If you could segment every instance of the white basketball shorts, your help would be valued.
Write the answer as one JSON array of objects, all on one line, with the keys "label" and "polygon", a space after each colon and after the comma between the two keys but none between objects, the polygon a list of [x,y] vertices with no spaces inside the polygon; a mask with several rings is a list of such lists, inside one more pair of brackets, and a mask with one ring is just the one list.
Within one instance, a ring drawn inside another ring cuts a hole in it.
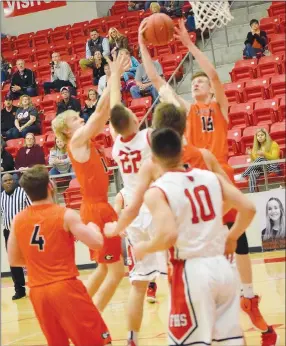
[{"label": "white basketball shorts", "polygon": [[182,345],[180,346],[197,345],[211,345],[215,343],[226,346],[239,346],[244,345],[243,336],[239,321],[240,306],[239,301],[239,281],[236,270],[234,270],[224,256],[191,259],[184,261],[176,261],[173,265],[173,271],[171,287],[171,305],[169,317],[169,338],[168,342],[169,346]]}]

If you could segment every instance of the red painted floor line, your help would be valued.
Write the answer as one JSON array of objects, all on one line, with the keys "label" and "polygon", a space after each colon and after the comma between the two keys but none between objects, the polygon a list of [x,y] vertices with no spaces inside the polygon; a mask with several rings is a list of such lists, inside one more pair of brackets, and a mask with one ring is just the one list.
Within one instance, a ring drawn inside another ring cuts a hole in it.
[{"label": "red painted floor line", "polygon": [[268,258],[262,259],[264,258],[258,259],[252,259],[251,262],[255,264],[272,263],[286,262],[285,261],[286,257],[279,257],[275,258]]}]

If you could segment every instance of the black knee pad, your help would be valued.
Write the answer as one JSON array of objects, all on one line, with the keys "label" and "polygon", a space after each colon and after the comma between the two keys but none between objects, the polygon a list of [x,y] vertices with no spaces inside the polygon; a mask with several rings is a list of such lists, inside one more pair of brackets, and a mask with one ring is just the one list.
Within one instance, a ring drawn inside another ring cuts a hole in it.
[{"label": "black knee pad", "polygon": [[[249,253],[249,249],[248,242],[245,232],[238,238],[237,245],[236,254],[241,255],[247,255]],[[227,227],[230,229],[232,227],[233,223],[227,223]]]}]

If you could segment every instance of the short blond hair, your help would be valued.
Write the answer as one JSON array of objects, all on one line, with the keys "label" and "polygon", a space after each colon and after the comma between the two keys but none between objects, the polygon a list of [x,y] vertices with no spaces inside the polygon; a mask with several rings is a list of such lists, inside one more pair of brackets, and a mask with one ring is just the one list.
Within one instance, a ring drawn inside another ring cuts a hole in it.
[{"label": "short blond hair", "polygon": [[68,110],[64,112],[56,116],[56,117],[52,122],[52,128],[54,132],[56,137],[60,139],[65,143],[67,143],[69,138],[68,137],[66,133],[64,132],[68,130],[68,128],[66,122],[68,117],[72,116],[76,112],[72,110]]},{"label": "short blond hair", "polygon": [[150,5],[150,11],[153,13],[160,12],[161,7],[160,6],[157,2],[152,2]]}]

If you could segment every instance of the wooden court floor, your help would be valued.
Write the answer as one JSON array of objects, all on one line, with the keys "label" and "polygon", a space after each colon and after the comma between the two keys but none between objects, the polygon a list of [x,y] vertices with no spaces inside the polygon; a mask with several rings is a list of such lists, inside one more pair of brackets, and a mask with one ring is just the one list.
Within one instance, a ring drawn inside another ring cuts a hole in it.
[{"label": "wooden court floor", "polygon": [[[285,252],[281,251],[252,255],[254,283],[255,292],[263,297],[260,304],[261,310],[268,323],[273,325],[280,337],[280,345],[285,346]],[[45,340],[33,311],[29,298],[24,298],[16,302],[12,302],[13,289],[10,278],[6,278],[2,280],[1,297],[1,311],[2,315],[1,336],[1,345],[17,345],[35,346],[46,345]],[[145,313],[139,340],[141,346],[154,346],[167,345],[166,340],[166,335],[168,291],[166,280],[162,278],[158,280],[158,292],[157,290],[158,303],[154,304],[145,303]],[[110,330],[113,340],[113,346],[126,345],[126,327],[125,310],[129,289],[129,283],[126,277],[122,282],[111,302],[106,309],[104,313],[104,318]],[[254,330],[249,322],[248,317],[242,314],[241,321],[248,346],[256,346],[260,345],[260,333]],[[81,271],[81,278],[85,283],[91,271]]]}]

